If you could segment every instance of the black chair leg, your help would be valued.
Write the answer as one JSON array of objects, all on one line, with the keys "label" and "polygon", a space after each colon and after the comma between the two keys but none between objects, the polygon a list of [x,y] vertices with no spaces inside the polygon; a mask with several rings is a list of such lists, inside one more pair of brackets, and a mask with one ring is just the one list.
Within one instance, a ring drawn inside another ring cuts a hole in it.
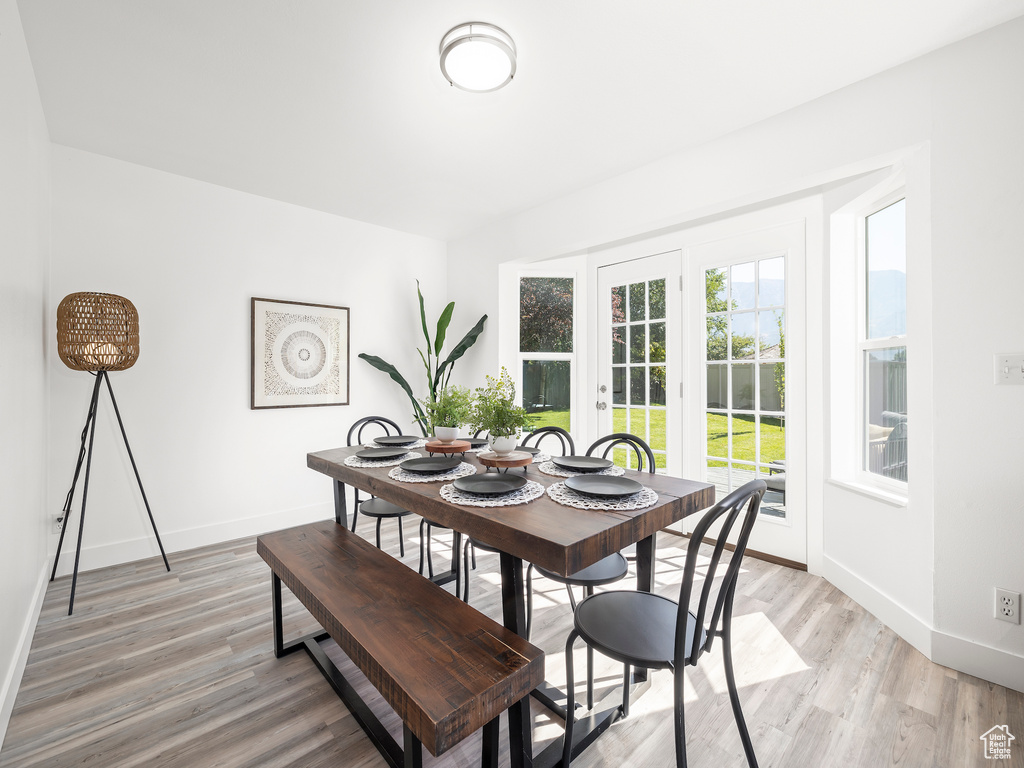
[{"label": "black chair leg", "polygon": [[378,517],[376,521],[375,532],[376,530],[376,547],[381,550],[381,526],[383,518]]},{"label": "black chair leg", "polygon": [[428,523],[427,529],[426,546],[428,573],[429,577],[433,578],[434,574],[432,556],[431,544],[432,532],[431,527]]},{"label": "black chair leg", "polygon": [[574,682],[573,645],[578,635],[575,629],[569,633],[565,648],[566,668],[566,710],[565,731],[563,739],[563,755],[561,764],[562,768],[569,768],[571,760],[574,718],[573,714],[575,698]]},{"label": "black chair leg", "polygon": [[419,566],[418,573],[422,576],[424,569],[424,537],[426,525],[426,520],[422,518],[419,527]]},{"label": "black chair leg", "polygon": [[674,721],[676,764],[677,768],[687,768],[685,726],[684,703],[684,673],[683,668],[675,668],[674,673]]},{"label": "black chair leg", "polygon": [[740,704],[734,671],[731,647],[731,604],[726,607],[726,611],[723,620],[723,630],[722,634],[724,667],[731,704],[748,764],[750,768],[757,768],[757,762]]},{"label": "black chair leg", "polygon": [[358,489],[354,489],[354,493],[353,514],[352,518],[351,531],[355,534],[358,518],[360,501]]},{"label": "black chair leg", "polygon": [[[469,604],[469,589],[470,567],[469,568],[470,558],[471,543],[468,538],[464,546],[462,555],[463,565],[463,576],[464,580],[462,598],[465,603]],[[459,581],[456,581],[456,594],[458,594]]]},{"label": "black chair leg", "polygon": [[404,539],[403,520],[402,517],[398,517],[398,524],[400,540],[400,556],[404,558],[405,554]]},{"label": "black chair leg", "polygon": [[627,662],[624,666],[623,689],[623,693],[622,708],[623,718],[627,718],[629,714],[630,685],[631,679],[630,681],[631,666]]},{"label": "black chair leg", "polygon": [[526,639],[529,640],[531,636],[532,626],[533,600],[533,592],[532,583],[534,566],[531,562],[527,568],[526,583],[526,598],[527,602],[526,609]]},{"label": "black chair leg", "polygon": [[[594,690],[593,686],[594,674],[594,652],[592,647],[588,645],[587,648],[587,704],[588,710],[592,710],[594,706]],[[594,589],[591,585],[585,588],[585,596],[588,597],[594,594]],[[569,592],[571,601],[573,601],[573,608],[575,611],[575,604],[571,587],[567,586]]]}]

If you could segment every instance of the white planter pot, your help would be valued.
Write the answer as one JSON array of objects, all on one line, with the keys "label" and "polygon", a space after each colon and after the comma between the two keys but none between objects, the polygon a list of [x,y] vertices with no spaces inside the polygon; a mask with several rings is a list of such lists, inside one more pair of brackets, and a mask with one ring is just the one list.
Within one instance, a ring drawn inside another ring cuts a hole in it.
[{"label": "white planter pot", "polygon": [[450,444],[458,437],[459,427],[439,427],[434,428],[435,437],[443,444]]},{"label": "white planter pot", "polygon": [[489,443],[492,450],[499,456],[505,456],[513,452],[518,444],[518,439],[516,435],[506,436],[495,436],[491,435],[489,438]]}]

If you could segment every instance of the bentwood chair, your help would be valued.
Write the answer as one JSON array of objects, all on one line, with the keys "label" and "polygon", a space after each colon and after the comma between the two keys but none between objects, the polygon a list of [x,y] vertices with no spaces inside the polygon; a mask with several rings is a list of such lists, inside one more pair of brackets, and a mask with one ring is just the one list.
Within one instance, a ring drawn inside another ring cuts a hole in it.
[{"label": "bentwood chair", "polygon": [[[671,669],[674,673],[674,719],[676,768],[686,768],[684,701],[684,666],[696,666],[700,658],[711,649],[716,636],[722,639],[724,669],[732,708],[748,764],[752,768],[757,768],[757,762],[739,701],[731,650],[731,625],[736,588],[741,562],[767,486],[763,480],[753,480],[731,493],[705,513],[690,536],[678,602],[659,595],[640,591],[613,591],[596,594],[580,602],[574,613],[574,627],[566,642],[567,692],[570,701],[574,696],[573,645],[578,636],[601,654],[624,664],[622,714],[628,716],[631,667],[651,669]],[[701,565],[703,582],[694,586],[700,547],[711,526],[720,522],[721,528],[709,562]],[[735,526],[739,531],[734,550],[712,601],[717,573],[728,538]],[[570,716],[566,720],[562,766],[569,768],[571,755],[574,723]],[[689,610],[696,590],[696,612]]]},{"label": "bentwood chair", "polygon": [[[355,533],[358,516],[361,512],[368,517],[376,518],[376,547],[381,549],[381,526],[383,519],[398,518],[400,554],[404,558],[404,535],[402,518],[409,515],[410,511],[377,497],[372,497],[360,502],[359,489],[353,489],[355,498],[351,529]],[[393,428],[395,436],[402,434],[397,424],[391,420],[380,416],[368,416],[358,420],[351,426],[347,436],[347,445],[363,444],[363,432],[368,427],[382,429],[385,435],[390,435]]]}]

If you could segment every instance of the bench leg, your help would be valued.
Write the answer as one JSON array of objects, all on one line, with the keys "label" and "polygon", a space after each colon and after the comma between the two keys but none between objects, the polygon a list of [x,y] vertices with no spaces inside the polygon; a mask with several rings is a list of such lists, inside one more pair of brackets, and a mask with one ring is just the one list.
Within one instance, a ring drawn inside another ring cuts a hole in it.
[{"label": "bench leg", "polygon": [[484,725],[483,730],[481,768],[498,768],[499,762],[499,718],[496,718]]},{"label": "bench leg", "polygon": [[415,736],[407,725],[403,725],[404,739],[404,768],[422,768],[422,746],[420,740]]}]

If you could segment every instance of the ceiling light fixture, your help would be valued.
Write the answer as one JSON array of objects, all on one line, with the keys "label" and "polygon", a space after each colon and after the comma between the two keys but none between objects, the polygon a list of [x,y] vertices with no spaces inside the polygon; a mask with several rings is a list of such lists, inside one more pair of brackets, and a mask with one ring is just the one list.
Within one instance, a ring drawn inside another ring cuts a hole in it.
[{"label": "ceiling light fixture", "polygon": [[453,85],[467,91],[482,93],[500,89],[511,81],[516,71],[516,48],[513,40],[505,31],[491,24],[480,22],[467,22],[454,27],[445,34],[440,44],[440,67],[446,79]]}]

